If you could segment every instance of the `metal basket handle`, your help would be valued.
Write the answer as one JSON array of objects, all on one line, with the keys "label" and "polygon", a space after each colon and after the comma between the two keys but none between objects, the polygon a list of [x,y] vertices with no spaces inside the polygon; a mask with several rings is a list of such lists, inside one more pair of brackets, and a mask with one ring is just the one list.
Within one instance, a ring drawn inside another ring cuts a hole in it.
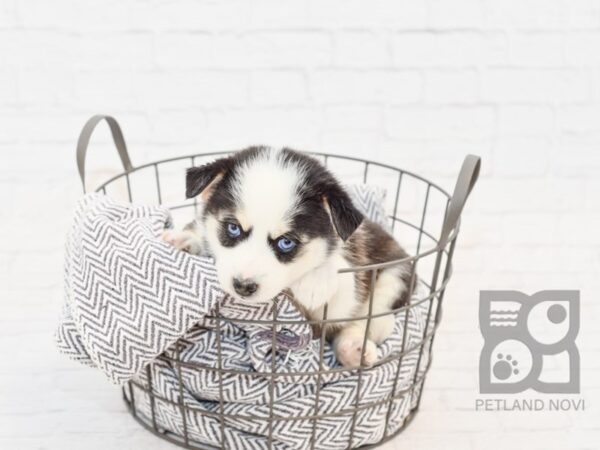
[{"label": "metal basket handle", "polygon": [[438,245],[440,248],[444,248],[447,243],[450,234],[456,227],[467,199],[473,188],[479,176],[481,163],[481,157],[474,155],[467,155],[464,160],[448,207]]},{"label": "metal basket handle", "polygon": [[78,140],[76,152],[77,164],[79,173],[82,183],[84,192],[86,191],[85,186],[85,161],[88,145],[92,134],[98,123],[105,119],[110,128],[114,143],[125,171],[127,172],[131,171],[133,167],[130,160],[122,131],[118,123],[113,117],[106,115],[95,115],[88,120],[82,129]]}]

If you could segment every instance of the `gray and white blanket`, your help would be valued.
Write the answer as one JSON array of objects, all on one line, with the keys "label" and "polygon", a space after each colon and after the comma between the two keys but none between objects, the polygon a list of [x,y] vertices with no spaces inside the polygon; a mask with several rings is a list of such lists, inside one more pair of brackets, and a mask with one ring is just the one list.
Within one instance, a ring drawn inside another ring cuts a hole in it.
[{"label": "gray and white blanket", "polygon": [[[416,403],[428,360],[428,342],[419,364],[420,342],[424,335],[429,302],[424,302],[398,313],[394,333],[378,349],[381,365],[362,373],[346,370],[339,365],[329,344],[325,343],[323,369],[328,372],[318,377],[320,341],[287,297],[282,294],[270,304],[253,304],[232,299],[220,289],[212,260],[183,253],[164,243],[158,237],[164,228],[170,226],[170,215],[167,208],[116,203],[104,195],[88,194],[79,202],[67,241],[65,271],[65,306],[56,337],[59,350],[74,359],[99,369],[115,384],[131,383],[127,395],[139,418],[162,432],[181,438],[186,431],[190,441],[217,446],[224,441],[227,448],[263,449],[268,447],[269,416],[278,418],[272,424],[273,448],[308,448],[313,435],[314,416],[319,382],[318,413],[314,436],[316,448],[348,448],[351,425],[355,423],[351,446],[355,447],[380,441],[387,421],[389,434],[398,429]],[[351,192],[357,206],[372,219],[383,221],[383,192],[354,187]],[[274,337],[272,325],[259,323],[273,320],[275,307],[277,319],[287,323],[276,327]],[[218,349],[222,353],[221,366],[227,372],[219,373]],[[222,319],[216,324],[215,310],[218,306]],[[270,377],[273,366],[277,376]],[[395,385],[395,397],[389,396]],[[277,350],[272,352],[273,339]],[[358,413],[352,413],[358,403]]]}]

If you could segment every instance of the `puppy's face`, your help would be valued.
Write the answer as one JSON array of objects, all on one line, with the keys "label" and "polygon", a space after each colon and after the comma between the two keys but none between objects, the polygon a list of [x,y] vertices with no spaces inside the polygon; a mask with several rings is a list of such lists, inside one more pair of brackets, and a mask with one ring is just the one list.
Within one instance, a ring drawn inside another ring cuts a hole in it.
[{"label": "puppy's face", "polygon": [[255,301],[268,301],[311,270],[323,264],[338,245],[340,239],[346,239],[361,222],[362,217],[332,175],[314,159],[287,149],[277,151],[262,147],[248,149],[205,166],[189,169],[187,177],[187,194],[189,198],[200,194],[205,203],[202,217],[207,241],[214,256],[221,285],[231,295]]}]

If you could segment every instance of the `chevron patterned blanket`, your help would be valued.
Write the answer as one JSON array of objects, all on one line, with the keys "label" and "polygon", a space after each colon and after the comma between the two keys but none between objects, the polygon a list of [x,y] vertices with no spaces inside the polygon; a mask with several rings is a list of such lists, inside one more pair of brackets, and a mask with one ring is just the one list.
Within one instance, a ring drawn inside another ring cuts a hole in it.
[{"label": "chevron patterned blanket", "polygon": [[[225,439],[227,448],[268,449],[268,435],[272,431],[274,448],[308,448],[312,437],[316,400],[320,414],[314,436],[316,448],[348,448],[350,428],[355,423],[351,447],[380,441],[387,423],[388,434],[398,429],[416,403],[428,360],[428,343],[419,364],[419,344],[425,332],[428,303],[422,302],[398,315],[394,332],[378,349],[382,364],[361,374],[343,369],[338,363],[328,343],[321,351],[319,339],[313,339],[312,331],[286,296],[280,295],[273,303],[258,305],[234,300],[221,291],[211,259],[179,252],[157,238],[163,229],[170,226],[170,215],[166,207],[120,204],[101,194],[88,194],[79,202],[67,240],[65,264],[65,305],[56,336],[58,348],[71,358],[99,369],[115,384],[130,383],[128,402],[134,403],[138,417],[163,432],[218,447]],[[372,219],[385,221],[382,206],[383,192],[354,187],[351,191],[358,207]],[[278,319],[287,322],[275,328],[250,322],[273,320],[275,307]],[[216,325],[213,313],[218,304],[221,321]],[[328,371],[319,377],[313,374],[321,368]],[[268,418],[272,415],[278,418],[270,427]],[[322,367],[318,359],[322,350],[324,358]],[[273,338],[277,342],[276,352],[272,351]],[[274,366],[277,377],[270,376]],[[396,395],[389,396],[393,386]],[[217,372],[219,366],[227,372]]]}]

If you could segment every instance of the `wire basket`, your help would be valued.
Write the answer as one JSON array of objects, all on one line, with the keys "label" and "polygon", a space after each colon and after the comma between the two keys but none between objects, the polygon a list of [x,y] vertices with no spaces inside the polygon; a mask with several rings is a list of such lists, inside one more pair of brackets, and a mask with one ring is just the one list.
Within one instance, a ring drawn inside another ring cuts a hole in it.
[{"label": "wire basket", "polygon": [[[327,375],[348,369],[336,367],[325,369],[321,350],[318,369],[308,373],[285,373],[286,376],[310,377],[315,382],[314,403],[311,414],[296,416],[278,416],[275,412],[275,384],[280,374],[275,366],[276,358],[272,358],[272,367],[269,373],[246,372],[245,376],[268,377],[270,395],[264,406],[269,409],[266,417],[248,417],[225,413],[222,390],[215,402],[215,409],[208,411],[191,408],[184,402],[182,368],[194,370],[194,364],[181,361],[179,345],[172,353],[160,355],[161,359],[173,367],[177,375],[179,394],[178,402],[156,394],[150,369],[144,374],[146,382],[130,381],[123,387],[123,398],[132,416],[147,429],[163,439],[189,449],[237,448],[226,437],[226,422],[238,420],[262,421],[265,431],[263,448],[288,448],[279,444],[274,434],[275,425],[285,421],[293,430],[294,424],[301,424],[308,435],[304,448],[318,448],[324,445],[318,440],[321,422],[343,415],[349,425],[343,438],[347,448],[371,448],[389,440],[406,428],[418,410],[425,378],[432,361],[432,344],[441,318],[443,297],[452,272],[452,259],[459,230],[461,211],[479,175],[480,158],[472,155],[465,158],[452,196],[436,184],[414,173],[385,164],[351,157],[321,153],[310,153],[324,164],[346,184],[353,181],[379,186],[387,191],[386,210],[390,211],[389,230],[412,256],[382,263],[343,269],[340,273],[366,272],[372,281],[382,269],[408,262],[412,266],[409,304],[386,313],[372,314],[373,288],[369,294],[369,312],[366,316],[332,320],[327,318],[326,306],[322,320],[304,320],[319,331],[315,337],[323,350],[325,342],[324,323],[366,320],[363,350],[373,318],[393,314],[404,321],[404,333],[400,350],[379,360],[372,366],[361,365],[352,372],[356,393],[352,406],[341,411],[322,411],[320,399]],[[195,198],[183,202],[183,169],[205,163],[218,155],[225,155],[232,152],[201,153],[162,160],[134,167],[131,163],[120,127],[113,117],[107,116],[94,116],[85,125],[78,142],[77,161],[80,176],[85,190],[85,159],[89,140],[96,125],[104,119],[109,125],[124,171],[102,183],[96,190],[114,196],[122,196],[130,202],[166,205],[174,216],[192,218],[198,206]],[[384,399],[376,402],[365,401],[361,394],[361,385],[370,372],[386,366],[394,375],[385,389]],[[190,431],[190,424],[198,414],[210,416],[221,425],[218,445],[210,444]],[[223,367],[220,338],[222,327],[237,320],[222,316],[218,307],[212,316],[217,332],[218,366],[210,369],[217,374],[221,390],[223,377],[237,374],[236,370]],[[415,307],[426,312],[425,325],[416,345],[406,346],[407,319]],[[366,440],[356,438],[361,418],[376,408],[379,413],[380,433]],[[180,422],[176,431],[163,422],[156,412],[158,402],[167,402],[178,411]],[[399,389],[399,375],[409,355],[417,362],[410,386]],[[272,320],[259,323],[272,328],[272,349],[277,353],[276,326],[285,323],[278,320],[275,304]],[[138,407],[142,395],[149,407],[144,412]],[[408,407],[402,415],[397,412],[399,401]],[[197,370],[208,368],[198,365]]]}]

